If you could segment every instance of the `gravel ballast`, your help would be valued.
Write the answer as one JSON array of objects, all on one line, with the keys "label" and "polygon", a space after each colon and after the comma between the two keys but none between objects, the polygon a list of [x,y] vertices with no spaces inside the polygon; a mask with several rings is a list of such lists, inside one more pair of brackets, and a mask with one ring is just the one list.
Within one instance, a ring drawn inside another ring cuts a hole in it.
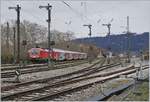
[{"label": "gravel ballast", "polygon": [[[69,73],[80,70],[92,65],[94,63],[98,62],[100,60],[96,60],[91,64],[87,63],[81,64],[76,66],[70,67],[59,69],[47,71],[40,72],[27,74],[24,74],[19,77],[20,81],[20,82],[24,82],[34,80],[46,78],[57,76]],[[11,78],[5,78],[1,79],[1,83],[2,81],[1,86],[4,86],[16,84],[11,82],[15,81],[15,77]]]}]

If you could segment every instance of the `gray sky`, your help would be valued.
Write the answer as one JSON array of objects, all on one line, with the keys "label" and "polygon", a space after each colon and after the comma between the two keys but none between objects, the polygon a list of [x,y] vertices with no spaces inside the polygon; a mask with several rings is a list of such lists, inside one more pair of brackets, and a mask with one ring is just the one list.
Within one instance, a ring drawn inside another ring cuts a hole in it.
[{"label": "gray sky", "polygon": [[[47,21],[46,23],[47,15],[47,10],[45,9],[39,9],[39,5],[47,5],[47,3],[49,3],[53,6],[52,9],[52,16],[51,29],[55,29],[60,31],[65,32],[69,30],[75,32],[75,35],[77,38],[82,37],[87,37],[88,35],[88,31],[89,31],[87,27],[83,27],[83,24],[92,24],[92,36],[105,36],[107,32],[107,28],[101,25],[104,23],[107,23],[113,18],[111,33],[117,33],[115,34],[121,33],[126,30],[125,29],[125,28],[119,26],[126,26],[126,17],[129,16],[130,18],[130,31],[139,33],[144,32],[150,32],[150,1],[127,1],[129,0],[121,1],[70,1],[64,1],[67,3],[76,11],[73,11],[68,7],[60,1],[47,1],[49,0],[41,1],[43,0],[26,1],[16,0],[18,1],[12,0],[4,0],[2,1],[1,2],[1,23],[12,20],[16,20],[16,11],[14,10],[9,10],[8,7],[11,6],[16,6],[18,3],[21,7],[21,21],[25,19],[47,27]],[[71,21],[70,25],[65,24],[65,22],[68,22]],[[100,22],[98,24],[97,22],[100,18]]]}]

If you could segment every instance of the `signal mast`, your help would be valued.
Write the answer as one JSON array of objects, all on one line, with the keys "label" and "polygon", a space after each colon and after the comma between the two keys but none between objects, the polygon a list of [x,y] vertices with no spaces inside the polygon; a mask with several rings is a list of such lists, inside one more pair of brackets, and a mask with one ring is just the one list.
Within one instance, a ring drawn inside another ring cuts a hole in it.
[{"label": "signal mast", "polygon": [[108,29],[107,37],[108,36],[110,35],[111,23],[113,21],[113,17],[110,22],[106,24],[102,24],[102,25],[107,27]]}]

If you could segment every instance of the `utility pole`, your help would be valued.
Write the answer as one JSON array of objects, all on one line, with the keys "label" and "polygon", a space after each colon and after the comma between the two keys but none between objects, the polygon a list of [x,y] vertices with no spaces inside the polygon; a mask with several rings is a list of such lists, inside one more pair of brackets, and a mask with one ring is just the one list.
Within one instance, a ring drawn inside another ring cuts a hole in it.
[{"label": "utility pole", "polygon": [[113,21],[113,17],[110,22],[106,24],[102,24],[102,26],[106,26],[108,29],[107,38],[108,36],[108,48],[107,49],[109,50],[108,54],[106,58],[107,58],[107,62],[110,63],[110,57],[112,56],[110,44],[111,44],[110,39],[110,34],[111,30],[110,32],[111,26],[111,22]]},{"label": "utility pole", "polygon": [[[89,58],[88,56],[89,63],[92,63],[92,46],[89,46],[89,53],[88,51],[89,55],[88,53]],[[91,39],[91,29],[92,25],[90,24],[85,24],[82,26],[87,26],[89,29],[89,34],[88,34]]]},{"label": "utility pole", "polygon": [[110,50],[110,34],[111,24],[109,23],[107,24],[102,24],[102,25],[107,27],[108,28],[108,32],[106,37],[108,37],[108,41],[109,45],[108,46],[108,50]]},{"label": "utility pole", "polygon": [[111,23],[113,21],[113,17],[110,22],[106,24],[102,24],[102,26],[106,26],[108,29],[107,37],[108,36],[110,35]]},{"label": "utility pole", "polygon": [[88,34],[91,38],[91,29],[92,25],[91,24],[87,25],[85,24],[82,26],[87,26],[89,29],[89,34]]},{"label": "utility pole", "polygon": [[49,5],[49,2],[47,6],[39,6],[40,10],[42,8],[46,8],[48,11],[48,21],[47,19],[48,25],[48,67],[50,67],[50,62],[51,64],[50,59],[51,59],[50,56],[50,50],[51,48],[50,43],[51,45],[50,40],[51,42],[50,37],[51,37],[50,34],[50,30],[51,16],[51,11],[52,7],[53,6]]},{"label": "utility pole", "polygon": [[128,62],[130,62],[130,37],[129,24],[129,16],[127,16],[127,29],[128,41]]},{"label": "utility pole", "polygon": [[14,36],[13,35],[14,43],[14,65],[16,62],[16,33],[15,35],[16,31],[14,26],[13,28]]},{"label": "utility pole", "polygon": [[110,35],[111,24],[110,23],[108,24],[102,24],[102,25],[107,27],[108,29],[107,37],[108,36]]},{"label": "utility pole", "polygon": [[7,33],[6,46],[8,48],[6,48],[9,54],[9,23],[7,21]]},{"label": "utility pole", "polygon": [[10,60],[9,57],[10,52],[9,51],[9,23],[7,21],[7,27],[6,40],[6,47],[7,55],[6,57],[8,64]]},{"label": "utility pole", "polygon": [[9,9],[15,9],[17,13],[17,47],[18,51],[17,56],[17,61],[20,65],[20,10],[21,8],[18,4],[17,7],[9,7]]}]

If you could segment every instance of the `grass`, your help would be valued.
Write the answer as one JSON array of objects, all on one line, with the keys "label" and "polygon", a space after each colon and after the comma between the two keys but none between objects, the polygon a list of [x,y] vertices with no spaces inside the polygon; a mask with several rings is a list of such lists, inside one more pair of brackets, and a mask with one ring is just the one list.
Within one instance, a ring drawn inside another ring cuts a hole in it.
[{"label": "grass", "polygon": [[149,82],[145,82],[141,83],[141,84],[137,86],[137,90],[134,91],[136,92],[132,92],[131,94],[129,94],[127,98],[126,97],[124,101],[149,101]]},{"label": "grass", "polygon": [[114,88],[118,87],[119,86],[124,84],[129,83],[129,80],[124,80],[126,79],[122,80],[124,79],[120,80],[117,80],[115,83],[111,83],[109,87]]}]

